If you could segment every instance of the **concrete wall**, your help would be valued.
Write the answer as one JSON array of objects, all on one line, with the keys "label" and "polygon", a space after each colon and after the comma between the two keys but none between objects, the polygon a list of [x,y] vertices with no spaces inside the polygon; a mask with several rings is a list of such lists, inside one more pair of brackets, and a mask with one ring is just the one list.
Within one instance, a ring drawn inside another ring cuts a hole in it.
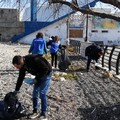
[{"label": "concrete wall", "polygon": [[[109,42],[112,43],[112,41],[117,41],[116,43],[120,42],[120,23],[119,23],[116,21],[115,21],[108,19],[103,19],[98,17],[90,16],[89,14],[88,27],[88,41],[102,41],[105,43],[103,44],[108,44]],[[70,34],[71,36],[69,37],[79,38],[82,36],[79,36],[80,34],[77,35],[77,31],[75,34],[75,29],[76,29],[76,31],[80,26],[82,31],[83,29],[83,40],[86,36],[86,15],[82,15],[82,14],[78,12],[77,14],[73,14],[70,18],[71,18],[70,21],[70,27],[74,28],[74,32],[73,30]],[[99,12],[109,13],[110,15],[111,11],[111,10],[106,8],[105,10],[100,9],[96,8],[98,9],[93,8],[94,11]],[[118,16],[120,13],[119,11]],[[75,27],[79,27],[77,28]],[[115,42],[114,43],[115,45]]]},{"label": "concrete wall", "polygon": [[17,10],[15,9],[0,9],[0,41],[10,41],[11,37],[13,37],[15,35],[22,33],[24,30],[24,26],[23,22],[19,22],[19,18],[18,14],[19,15]]},{"label": "concrete wall", "polygon": [[31,34],[24,37],[19,40],[20,43],[24,43],[31,44],[32,40],[37,36],[35,35],[39,32],[42,32],[44,36],[44,38],[47,42],[50,36],[53,36],[58,35],[62,43],[63,43],[63,42],[67,37],[68,30],[67,27],[67,19],[62,19],[64,20],[61,20],[53,24],[46,27]]},{"label": "concrete wall", "polygon": [[[106,43],[108,41],[120,41],[120,27],[119,22],[117,27],[116,23],[117,25],[117,22],[115,21],[113,21],[113,25],[116,25],[115,28],[114,26],[112,27],[111,25],[111,28],[104,28],[106,27],[102,28],[101,29],[98,25],[98,29],[97,27],[95,28],[93,28],[92,21],[91,17],[89,20],[89,22],[88,26],[89,24],[88,29],[88,40],[91,41],[104,41]],[[107,24],[107,20],[109,21],[108,22],[108,24],[110,20],[108,19],[107,19],[106,20],[106,26],[109,26]]]}]

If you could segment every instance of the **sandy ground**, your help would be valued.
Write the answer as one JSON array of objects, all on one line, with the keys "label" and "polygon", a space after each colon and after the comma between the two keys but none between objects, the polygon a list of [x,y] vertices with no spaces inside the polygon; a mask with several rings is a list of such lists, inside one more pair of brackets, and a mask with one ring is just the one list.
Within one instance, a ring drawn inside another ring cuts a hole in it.
[{"label": "sandy ground", "polygon": [[[99,70],[95,71],[94,67],[92,64],[90,71],[91,72],[85,72],[86,60],[85,60],[78,56],[71,55],[70,58],[74,67],[73,70],[69,70],[66,72],[73,74],[73,73],[77,75],[79,79],[75,80],[71,80],[59,81],[52,80],[50,89],[48,95],[48,120],[120,120],[120,80],[116,78],[104,78],[102,74],[103,70]],[[25,55],[28,53],[29,45],[19,45],[15,44],[11,45],[7,44],[1,44],[0,42],[0,100],[2,101],[6,93],[11,92],[9,91],[14,91],[16,81],[18,76],[18,72],[13,66],[11,63],[12,59],[14,55]],[[32,104],[31,97],[33,85],[23,84],[20,90],[19,97],[21,103],[25,105],[28,114],[32,112]],[[76,71],[75,68],[78,68],[79,65],[82,69]],[[24,116],[24,120],[26,119],[27,120],[29,118],[25,117]]]}]

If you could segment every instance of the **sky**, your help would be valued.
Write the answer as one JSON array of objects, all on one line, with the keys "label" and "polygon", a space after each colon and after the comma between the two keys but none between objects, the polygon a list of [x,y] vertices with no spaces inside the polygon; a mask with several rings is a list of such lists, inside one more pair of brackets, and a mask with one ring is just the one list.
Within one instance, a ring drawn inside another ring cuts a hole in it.
[{"label": "sky", "polygon": [[[17,0],[0,0],[0,7],[14,8],[18,8],[19,5],[17,4],[16,3]],[[116,8],[111,5],[105,4],[104,4],[100,2],[98,2],[95,7],[96,8],[101,8],[105,9],[106,8],[110,8],[113,14],[114,13],[117,11],[119,11],[120,13],[120,10],[116,9],[114,9]],[[23,7],[21,10],[22,12],[23,8],[31,6],[30,5],[29,2],[32,0],[21,0],[22,2],[21,1],[21,6],[23,6]],[[79,1],[79,4],[82,5],[85,3],[95,1],[93,0],[76,0]],[[41,1],[42,2],[45,0],[38,0],[39,5]],[[5,3],[1,2],[3,1],[8,1]],[[66,1],[70,1],[72,0],[68,0]]]},{"label": "sky", "polygon": [[96,8],[103,8],[105,11],[105,8],[107,8],[111,9],[111,13],[113,13],[120,12],[120,9],[117,8],[111,5],[102,3],[103,2],[100,2],[96,3],[95,9]]}]

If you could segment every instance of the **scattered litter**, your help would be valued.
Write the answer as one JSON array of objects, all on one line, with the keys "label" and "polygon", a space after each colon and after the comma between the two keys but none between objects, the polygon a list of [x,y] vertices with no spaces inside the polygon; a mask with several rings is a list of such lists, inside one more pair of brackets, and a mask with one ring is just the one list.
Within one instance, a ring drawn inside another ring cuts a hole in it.
[{"label": "scattered litter", "polygon": [[60,77],[60,81],[65,81],[67,80],[63,77]]}]

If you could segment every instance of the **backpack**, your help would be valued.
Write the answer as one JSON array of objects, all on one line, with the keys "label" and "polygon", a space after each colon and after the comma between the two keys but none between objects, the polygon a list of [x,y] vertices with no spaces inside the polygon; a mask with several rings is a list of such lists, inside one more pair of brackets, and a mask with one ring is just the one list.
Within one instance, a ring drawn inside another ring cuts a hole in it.
[{"label": "backpack", "polygon": [[7,118],[12,119],[17,119],[21,117],[25,116],[25,109],[24,108],[18,100],[18,99],[17,95],[13,92],[10,92],[6,94],[4,98],[4,102],[3,100],[4,104],[4,108],[3,112],[4,116],[4,119],[9,119]]}]

